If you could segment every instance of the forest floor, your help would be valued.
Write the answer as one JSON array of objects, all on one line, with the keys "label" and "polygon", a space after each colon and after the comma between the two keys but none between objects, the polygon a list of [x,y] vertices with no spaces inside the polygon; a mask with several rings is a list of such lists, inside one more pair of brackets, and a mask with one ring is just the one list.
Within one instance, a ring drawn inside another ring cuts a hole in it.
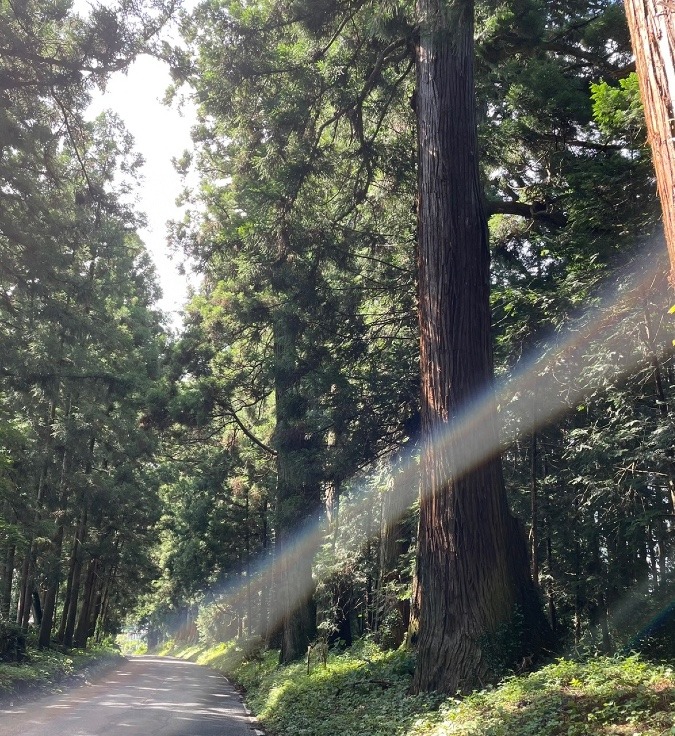
[{"label": "forest floor", "polygon": [[562,659],[535,672],[506,678],[501,684],[461,699],[436,695],[412,696],[408,694],[413,666],[412,656],[404,651],[382,651],[372,643],[361,642],[344,653],[329,653],[327,661],[300,662],[284,667],[278,666],[278,652],[246,651],[241,644],[233,642],[210,647],[167,645],[158,653],[179,656],[218,669],[246,690],[246,702],[269,735],[280,736],[429,736],[469,735],[482,736],[675,736],[675,673],[672,667],[650,663],[637,658],[592,658],[585,661]]},{"label": "forest floor", "polygon": [[29,648],[22,662],[0,662],[0,706],[20,700],[29,699],[47,692],[51,692],[61,687],[84,683],[92,677],[121,662],[122,656],[120,652],[110,647],[95,647],[85,650],[72,650],[66,653],[55,650],[41,650]]}]

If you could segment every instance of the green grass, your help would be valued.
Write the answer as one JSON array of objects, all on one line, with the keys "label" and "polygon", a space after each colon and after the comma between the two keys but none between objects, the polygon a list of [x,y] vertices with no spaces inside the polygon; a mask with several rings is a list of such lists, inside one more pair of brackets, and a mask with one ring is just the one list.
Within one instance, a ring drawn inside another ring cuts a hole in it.
[{"label": "green grass", "polygon": [[45,650],[29,649],[25,659],[20,663],[0,663],[0,697],[5,697],[28,686],[43,686],[48,687],[71,675],[88,667],[119,661],[121,655],[115,650],[105,647],[94,647],[87,650],[72,650],[67,654],[54,650]]},{"label": "green grass", "polygon": [[211,647],[195,646],[165,647],[165,652],[219,669],[247,690],[247,702],[268,733],[283,736],[434,736],[464,735],[469,736],[675,736],[675,675],[670,667],[645,662],[636,657],[591,659],[585,662],[561,660],[534,673],[505,680],[498,687],[481,691],[462,699],[437,696],[408,696],[413,660],[406,651],[382,652],[374,645],[363,641],[345,653],[329,655],[327,666],[314,662],[308,675],[306,661],[280,668],[277,652],[264,652],[232,642]]},{"label": "green grass", "polygon": [[120,634],[115,637],[115,643],[123,656],[137,656],[147,654],[147,644],[145,641],[133,638],[125,634]]}]

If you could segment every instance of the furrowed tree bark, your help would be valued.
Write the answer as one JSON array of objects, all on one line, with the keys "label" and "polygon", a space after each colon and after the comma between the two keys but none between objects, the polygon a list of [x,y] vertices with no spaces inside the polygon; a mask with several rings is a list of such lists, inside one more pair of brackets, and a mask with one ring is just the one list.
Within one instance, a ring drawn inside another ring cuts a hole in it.
[{"label": "furrowed tree bark", "polygon": [[[498,633],[503,630],[523,644],[512,651],[512,658],[536,654],[547,627],[531,581],[525,536],[508,511],[499,457],[482,455],[482,447],[497,448],[496,408],[471,436],[472,447],[456,442],[448,432],[467,403],[489,389],[493,376],[489,298],[489,255],[487,226],[479,180],[473,80],[473,3],[469,0],[418,0],[417,93],[418,155],[419,320],[420,324],[423,446],[419,543],[417,574],[419,609],[418,656],[412,691],[469,692],[500,676],[499,667],[490,654],[499,648]],[[469,457],[475,458],[466,471],[458,474],[456,468]],[[516,626],[519,613],[524,626]]]},{"label": "furrowed tree bark", "polygon": [[669,254],[671,269],[669,278],[671,285],[675,288],[675,5],[672,0],[625,0],[626,13],[636,62],[636,66],[657,182],[657,187],[663,213],[664,232]]}]

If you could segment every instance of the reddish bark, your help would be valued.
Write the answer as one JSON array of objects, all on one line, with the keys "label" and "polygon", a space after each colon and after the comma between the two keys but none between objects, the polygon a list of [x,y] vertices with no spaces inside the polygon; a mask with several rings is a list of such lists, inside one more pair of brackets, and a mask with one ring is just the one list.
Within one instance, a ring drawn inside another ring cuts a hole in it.
[{"label": "reddish bark", "polygon": [[[471,691],[500,675],[487,643],[523,616],[526,627],[546,627],[541,610],[537,616],[525,539],[507,507],[499,457],[482,457],[467,473],[456,473],[457,459],[480,453],[480,447],[497,447],[495,411],[470,441],[476,444],[471,449],[452,440],[438,443],[470,400],[489,389],[493,374],[489,296],[489,254],[487,226],[479,178],[473,80],[473,3],[469,0],[418,0],[417,101],[419,168],[419,312],[421,341],[422,413],[424,443],[417,578],[419,610],[418,662],[413,684],[413,691]],[[527,640],[528,655],[535,655],[541,633],[529,630]],[[513,631],[512,638],[524,632]]]},{"label": "reddish bark", "polygon": [[671,0],[624,0],[636,62],[636,66],[645,113],[648,137],[651,146],[659,196],[663,213],[664,231],[671,265],[670,282],[675,288],[675,2]]}]

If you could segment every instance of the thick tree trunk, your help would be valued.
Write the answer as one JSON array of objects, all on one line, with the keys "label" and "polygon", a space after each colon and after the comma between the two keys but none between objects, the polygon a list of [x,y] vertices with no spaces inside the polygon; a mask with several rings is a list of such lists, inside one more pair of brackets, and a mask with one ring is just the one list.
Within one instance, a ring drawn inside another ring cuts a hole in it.
[{"label": "thick tree trunk", "polygon": [[301,387],[302,371],[298,364],[298,342],[302,328],[295,314],[282,303],[297,276],[294,272],[293,259],[288,234],[283,223],[279,226],[278,243],[278,258],[273,269],[273,288],[281,296],[273,327],[275,370],[275,393],[276,421],[274,444],[277,454],[277,523],[276,552],[281,564],[280,590],[282,614],[282,634],[280,662],[287,663],[305,655],[309,644],[316,637],[316,610],[313,598],[314,584],[312,573],[313,550],[307,549],[300,555],[293,555],[292,550],[295,536],[303,533],[303,527],[316,517],[320,504],[320,489],[307,439],[308,429],[306,424],[308,404]]},{"label": "thick tree trunk", "polygon": [[625,0],[625,7],[636,61],[636,65],[657,181],[657,186],[663,213],[664,230],[671,264],[670,281],[675,287],[675,6],[671,0]]},{"label": "thick tree trunk", "polygon": [[[513,650],[512,657],[536,654],[545,626],[530,575],[526,540],[508,511],[499,457],[481,457],[481,447],[497,447],[495,409],[472,435],[472,447],[460,444],[447,433],[469,401],[489,389],[492,378],[488,236],[479,180],[473,82],[473,4],[468,0],[418,0],[417,97],[419,168],[419,310],[421,345],[423,457],[417,582],[420,605],[418,656],[412,691],[468,692],[501,675],[493,653],[499,647],[498,632],[516,626],[520,615],[529,631],[509,631],[509,642],[520,636],[528,652]],[[458,474],[458,461],[469,468]]]},{"label": "thick tree trunk", "polygon": [[[316,635],[316,610],[313,598],[314,584],[312,573],[313,554],[293,555],[294,536],[303,532],[302,518],[306,519],[305,510],[313,505],[312,498],[303,499],[303,491],[308,491],[298,480],[296,473],[298,469],[297,458],[301,454],[299,433],[295,432],[282,421],[277,427],[277,437],[281,440],[278,458],[278,483],[277,490],[278,500],[277,555],[280,560],[281,577],[279,589],[283,614],[280,659],[281,663],[288,663],[303,656]],[[281,451],[282,444],[286,446]]]}]

